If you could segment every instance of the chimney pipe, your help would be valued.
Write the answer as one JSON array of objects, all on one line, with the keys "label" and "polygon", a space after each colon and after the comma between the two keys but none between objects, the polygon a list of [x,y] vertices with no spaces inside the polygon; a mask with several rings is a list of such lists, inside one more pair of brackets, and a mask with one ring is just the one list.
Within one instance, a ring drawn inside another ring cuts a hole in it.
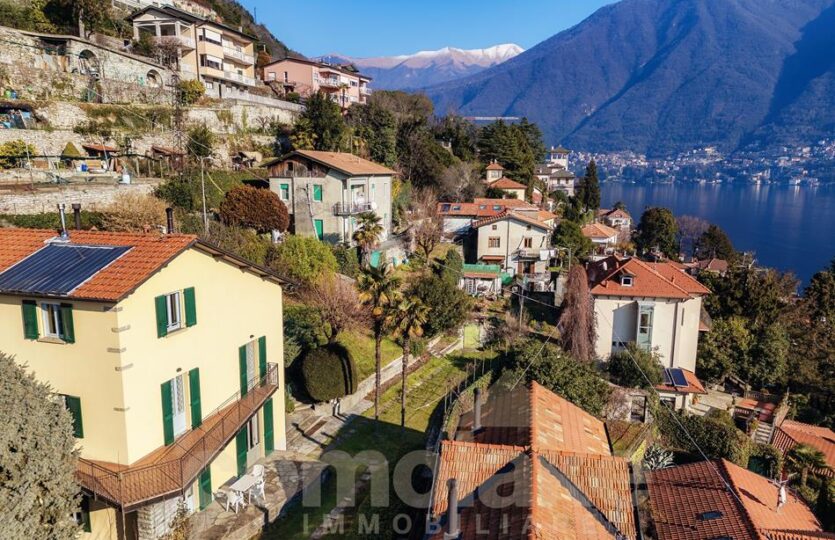
[{"label": "chimney pipe", "polygon": [[482,430],[481,417],[481,388],[475,388],[474,392],[473,433],[476,433]]},{"label": "chimney pipe", "polygon": [[75,228],[77,230],[81,230],[82,226],[81,221],[81,203],[73,203],[72,208],[74,216]]},{"label": "chimney pipe", "polygon": [[167,234],[171,234],[174,233],[174,225],[173,208],[169,207],[165,209],[167,221]]},{"label": "chimney pipe", "polygon": [[460,536],[459,519],[458,505],[457,480],[453,478],[448,481],[448,502],[447,519],[448,531],[444,536],[445,540],[455,540]]},{"label": "chimney pipe", "polygon": [[69,237],[66,226],[65,205],[64,203],[60,203],[57,205],[59,213],[61,230],[60,235],[61,240],[67,240]]}]

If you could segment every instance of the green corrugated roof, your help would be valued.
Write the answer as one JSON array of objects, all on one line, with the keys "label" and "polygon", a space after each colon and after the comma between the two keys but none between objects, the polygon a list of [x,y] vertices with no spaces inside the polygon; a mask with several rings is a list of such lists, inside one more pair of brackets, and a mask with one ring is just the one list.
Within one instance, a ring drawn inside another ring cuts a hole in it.
[{"label": "green corrugated roof", "polygon": [[474,264],[463,264],[463,272],[473,272],[492,273],[497,275],[497,276],[501,273],[501,269],[500,265]]}]

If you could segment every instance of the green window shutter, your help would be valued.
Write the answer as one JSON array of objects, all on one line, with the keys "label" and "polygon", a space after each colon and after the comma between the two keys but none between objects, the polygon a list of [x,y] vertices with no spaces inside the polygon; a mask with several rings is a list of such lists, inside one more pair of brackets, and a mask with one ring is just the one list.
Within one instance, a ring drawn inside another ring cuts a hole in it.
[{"label": "green window shutter", "polygon": [[162,295],[155,298],[156,320],[157,330],[157,334],[159,338],[166,336],[168,332],[167,331],[168,323],[167,316],[166,297]]},{"label": "green window shutter", "polygon": [[192,429],[199,427],[202,423],[201,395],[200,388],[200,383],[199,368],[196,368],[189,371],[190,408],[191,412],[191,425]]},{"label": "green window shutter", "polygon": [[79,397],[69,396],[64,396],[66,406],[70,413],[73,420],[74,436],[79,439],[83,438],[84,433],[83,430],[83,423],[80,399]]},{"label": "green window shutter", "polygon": [[184,290],[185,316],[186,326],[189,327],[194,326],[197,322],[196,312],[195,293],[194,287],[189,287]]},{"label": "green window shutter", "polygon": [[240,384],[240,391],[241,397],[245,396],[247,392],[248,388],[247,369],[247,361],[246,346],[240,346],[239,349],[239,362]]},{"label": "green window shutter", "polygon": [[264,438],[265,454],[268,455],[274,451],[274,428],[273,405],[273,401],[271,397],[264,403],[263,408]]},{"label": "green window shutter", "polygon": [[266,375],[267,371],[267,357],[266,342],[266,338],[267,337],[263,336],[258,339],[259,363],[259,374],[262,381]]},{"label": "green window shutter", "polygon": [[164,443],[166,446],[172,444],[174,440],[173,411],[172,404],[172,395],[171,380],[161,384],[161,392],[164,438]]},{"label": "green window shutter", "polygon": [[92,532],[91,525],[89,503],[90,501],[88,496],[82,496],[80,505],[80,509],[82,530],[88,533]]},{"label": "green window shutter", "polygon": [[61,318],[63,326],[63,335],[61,336],[64,342],[69,343],[75,343],[74,330],[73,313],[71,304],[61,304],[60,306]]},{"label": "green window shutter", "polygon": [[245,425],[238,433],[236,436],[236,446],[237,468],[237,476],[241,476],[246,472],[247,454],[247,433],[248,425]]},{"label": "green window shutter", "polygon": [[315,221],[314,219],[314,224],[316,236],[320,241],[323,240],[323,220],[316,219]]},{"label": "green window shutter", "polygon": [[313,200],[319,202],[323,201],[323,190],[322,185],[314,185],[313,188]]},{"label": "green window shutter", "polygon": [[211,503],[213,498],[212,494],[211,479],[211,474],[210,467],[207,467],[199,476],[198,490],[199,496],[199,509],[203,510]]},{"label": "green window shutter", "polygon": [[22,311],[24,330],[24,338],[30,340],[37,340],[39,336],[37,316],[37,306],[35,301],[29,300],[24,300],[22,304]]}]

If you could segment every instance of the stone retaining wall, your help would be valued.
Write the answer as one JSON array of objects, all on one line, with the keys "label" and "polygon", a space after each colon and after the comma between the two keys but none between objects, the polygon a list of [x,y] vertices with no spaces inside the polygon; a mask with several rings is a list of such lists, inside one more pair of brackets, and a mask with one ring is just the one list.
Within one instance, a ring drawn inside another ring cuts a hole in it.
[{"label": "stone retaining wall", "polygon": [[0,190],[0,214],[28,214],[50,212],[56,211],[56,204],[65,203],[69,209],[71,203],[81,203],[83,209],[92,210],[106,206],[114,201],[118,195],[127,192],[145,194],[152,192],[156,183],[137,183],[125,185],[119,184],[89,184],[71,184],[64,186],[39,187],[33,192],[16,192]]}]

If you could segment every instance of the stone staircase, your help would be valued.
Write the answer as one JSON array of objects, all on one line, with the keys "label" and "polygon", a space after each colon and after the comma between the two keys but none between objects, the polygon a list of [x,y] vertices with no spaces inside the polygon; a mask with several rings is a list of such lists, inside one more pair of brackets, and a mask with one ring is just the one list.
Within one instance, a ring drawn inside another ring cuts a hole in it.
[{"label": "stone staircase", "polygon": [[752,438],[756,443],[765,444],[770,444],[774,428],[772,424],[760,422],[752,436]]},{"label": "stone staircase", "polygon": [[724,392],[716,390],[709,390],[707,395],[700,396],[699,402],[692,406],[692,412],[697,415],[704,416],[713,409],[728,410],[731,408],[733,401],[733,396]]}]

